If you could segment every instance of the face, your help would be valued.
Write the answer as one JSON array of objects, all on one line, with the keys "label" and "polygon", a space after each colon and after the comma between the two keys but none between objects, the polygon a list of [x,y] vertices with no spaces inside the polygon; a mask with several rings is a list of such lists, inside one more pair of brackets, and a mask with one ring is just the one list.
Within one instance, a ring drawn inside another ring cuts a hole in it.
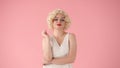
[{"label": "face", "polygon": [[53,28],[56,29],[60,29],[64,30],[65,24],[65,16],[61,14],[57,14],[53,20]]}]

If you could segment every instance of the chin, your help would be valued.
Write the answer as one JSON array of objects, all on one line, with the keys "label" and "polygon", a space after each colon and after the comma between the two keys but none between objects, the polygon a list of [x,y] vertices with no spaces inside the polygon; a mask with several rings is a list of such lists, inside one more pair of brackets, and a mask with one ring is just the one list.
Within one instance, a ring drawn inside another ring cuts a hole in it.
[{"label": "chin", "polygon": [[55,26],[54,29],[61,30],[65,29],[64,28],[63,26]]},{"label": "chin", "polygon": [[63,28],[57,27],[57,28],[54,29],[58,30],[63,30]]}]

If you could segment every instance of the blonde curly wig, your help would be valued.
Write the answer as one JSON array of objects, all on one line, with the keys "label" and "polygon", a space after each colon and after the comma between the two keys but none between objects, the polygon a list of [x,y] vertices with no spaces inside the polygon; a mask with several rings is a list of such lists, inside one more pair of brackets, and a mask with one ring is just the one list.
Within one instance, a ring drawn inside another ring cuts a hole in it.
[{"label": "blonde curly wig", "polygon": [[53,20],[57,14],[63,14],[65,17],[65,29],[64,27],[65,30],[69,27],[71,22],[69,17],[67,13],[61,9],[56,9],[51,12],[49,14],[47,18],[48,27],[51,29],[53,29]]}]

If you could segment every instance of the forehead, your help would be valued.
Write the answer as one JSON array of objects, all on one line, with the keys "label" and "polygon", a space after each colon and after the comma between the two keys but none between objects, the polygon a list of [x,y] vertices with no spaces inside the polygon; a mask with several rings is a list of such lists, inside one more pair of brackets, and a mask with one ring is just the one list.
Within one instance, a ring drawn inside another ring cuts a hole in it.
[{"label": "forehead", "polygon": [[64,14],[60,14],[60,13],[56,15],[55,18],[65,18]]}]

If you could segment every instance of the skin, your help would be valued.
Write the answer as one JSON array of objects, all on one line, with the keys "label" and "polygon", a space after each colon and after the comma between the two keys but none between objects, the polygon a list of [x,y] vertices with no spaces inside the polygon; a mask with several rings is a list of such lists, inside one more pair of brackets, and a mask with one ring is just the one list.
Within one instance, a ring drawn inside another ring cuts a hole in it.
[{"label": "skin", "polygon": [[[49,33],[48,35],[47,31],[43,31],[42,33],[43,39],[42,43],[43,51],[43,63],[44,65],[51,64],[64,64],[73,63],[76,57],[76,53],[77,47],[75,34],[71,33],[70,32],[69,42],[70,50],[67,56],[62,57],[58,58],[54,58],[52,54],[52,49],[50,44]],[[65,32],[64,28],[65,26],[64,15],[60,14],[57,14],[54,21],[53,22],[53,35],[56,39],[59,45],[61,45],[62,42],[64,38],[67,33],[68,32]],[[58,24],[61,24],[61,26],[56,25]]]}]

